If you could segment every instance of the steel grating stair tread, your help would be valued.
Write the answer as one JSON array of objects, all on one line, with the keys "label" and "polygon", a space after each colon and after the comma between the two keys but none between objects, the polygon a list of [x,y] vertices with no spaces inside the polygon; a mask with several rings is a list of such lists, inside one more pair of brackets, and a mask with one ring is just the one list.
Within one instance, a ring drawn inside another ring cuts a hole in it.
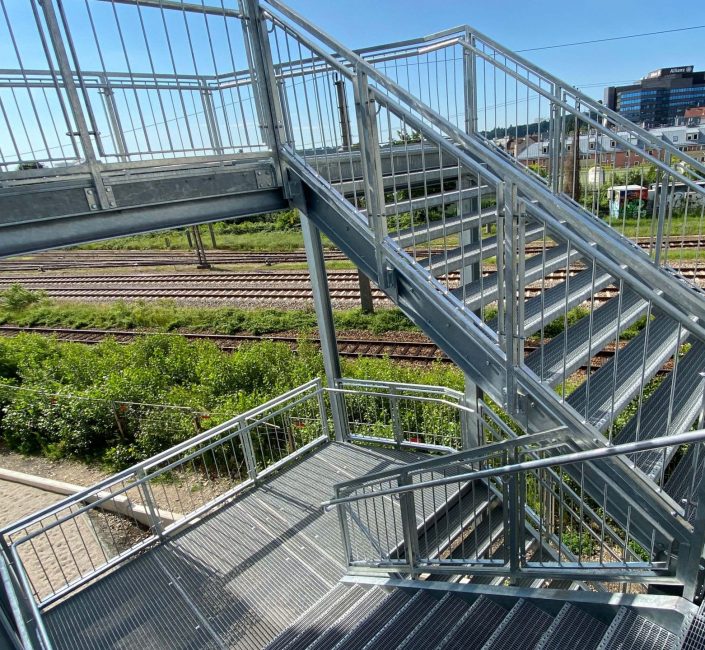
[{"label": "steel grating stair tread", "polygon": [[431,221],[430,225],[424,224],[389,233],[391,238],[402,248],[406,248],[422,244],[428,244],[433,241],[451,235],[469,231],[475,228],[493,223],[496,218],[496,210],[492,208],[482,212],[481,217],[476,214],[455,217],[444,220]]},{"label": "steel grating stair tread", "polygon": [[436,646],[436,650],[480,650],[507,615],[508,610],[482,594],[463,615],[458,619],[456,623],[440,643]]},{"label": "steel grating stair tread", "polygon": [[564,650],[568,649],[583,650],[595,650],[598,646],[606,631],[608,626],[578,607],[567,602],[562,608],[542,637],[537,645],[535,650]]},{"label": "steel grating stair tread", "polygon": [[[606,272],[595,272],[593,280],[593,272],[591,268],[587,268],[570,277],[568,281],[564,281],[544,290],[541,294],[526,301],[524,306],[525,322],[524,329],[525,336],[530,336],[548,325],[556,319],[562,317],[565,313],[589,299],[593,292],[593,281],[594,279],[594,291],[600,291],[612,283],[612,277]],[[495,318],[488,324],[496,330],[498,324]],[[566,305],[566,289],[568,293],[568,299]]]},{"label": "steel grating stair tread", "polygon": [[705,469],[705,454],[699,445],[690,445],[685,453],[677,463],[665,485],[665,492],[684,508],[686,519],[692,524],[695,519],[697,503],[693,501],[688,502],[688,497],[691,493],[692,488],[697,494]]},{"label": "steel grating stair tread", "polygon": [[439,602],[437,606],[428,614],[427,618],[420,621],[412,633],[407,639],[403,647],[409,649],[432,648],[441,642],[460,618],[470,609],[471,605],[465,600],[458,596],[451,594],[446,594]]},{"label": "steel grating stair tread", "polygon": [[646,383],[671,356],[676,349],[679,330],[678,324],[663,315],[652,321],[648,329],[648,341],[646,327],[612,358],[603,365],[567,397],[566,402],[599,429],[604,431],[612,421],[638,392],[642,381],[642,374]]},{"label": "steel grating stair tread", "polygon": [[[478,263],[482,260],[496,256],[498,237],[495,235],[470,243],[440,253],[432,254],[429,258],[419,261],[419,265],[432,273],[436,277],[450,273],[472,264]],[[543,236],[544,226],[533,224],[526,229],[525,238],[526,243],[533,242]]]},{"label": "steel grating stair tread", "polygon": [[340,582],[331,592],[326,594],[314,607],[317,611],[312,617],[309,612],[278,636],[267,646],[268,650],[293,650],[299,647],[305,647],[318,638],[329,626],[329,621],[336,621],[359,603],[368,593],[362,587],[355,585],[351,587]]},{"label": "steel grating stair tread", "polygon": [[[421,649],[450,650],[628,650],[669,650],[675,646],[676,635],[629,608],[612,606],[598,614],[593,605],[585,605],[557,600],[533,601],[529,598],[495,592],[490,595],[436,588],[424,588],[420,582],[406,587],[398,586],[385,593],[380,586],[353,585],[345,589],[338,587],[268,646],[266,650],[411,650]],[[681,633],[687,632],[688,618]],[[593,608],[594,615],[583,606]]]},{"label": "steel grating stair tread", "polygon": [[675,650],[677,638],[675,635],[651,621],[629,609],[623,607],[619,610],[598,647],[598,650]]},{"label": "steel grating stair tread", "polygon": [[[493,272],[486,276],[451,291],[454,296],[465,303],[468,309],[473,310],[497,300],[498,294],[497,284],[498,280],[498,272]],[[534,255],[527,259],[525,265],[525,281],[526,285],[541,279],[544,275],[565,267],[568,260],[568,253],[566,245],[561,244],[546,251],[545,260],[543,255]],[[575,249],[571,249],[570,261],[575,261],[580,255]]]},{"label": "steel grating stair tread", "polygon": [[414,593],[408,593],[402,590],[396,590],[375,608],[368,612],[366,616],[339,638],[336,644],[314,644],[310,650],[362,650],[384,625],[391,618],[397,615],[409,604],[413,597]]},{"label": "steel grating stair tread", "polygon": [[580,367],[587,364],[590,356],[594,355],[615,337],[618,327],[622,330],[630,326],[646,313],[647,306],[645,301],[633,291],[625,289],[621,299],[615,297],[589,315],[584,317],[557,336],[526,357],[525,363],[533,372],[553,387],[562,381],[564,369],[567,377]]},{"label": "steel grating stair tread", "polygon": [[701,604],[697,612],[694,613],[685,621],[678,639],[680,645],[676,646],[683,650],[705,650],[705,605]]},{"label": "steel grating stair tread", "polygon": [[368,641],[362,650],[394,650],[401,647],[408,639],[419,623],[423,622],[429,613],[433,611],[439,604],[439,600],[434,597],[424,590],[418,590],[409,600],[386,624],[379,628],[376,634]]},{"label": "steel grating stair tread", "polygon": [[[634,415],[616,437],[616,443],[620,444],[653,438],[658,436],[678,434],[688,430],[701,410],[703,389],[705,381],[701,373],[705,370],[705,344],[697,340],[679,361],[676,370],[669,373],[654,392],[646,399],[640,415]],[[654,450],[634,455],[634,461],[638,467],[653,479],[657,478],[665,467],[676,450],[672,448],[661,450]],[[664,416],[668,422],[668,428],[664,432]]]},{"label": "steel grating stair tread", "polygon": [[473,486],[469,493],[461,497],[444,515],[420,533],[419,538],[419,551],[420,557],[428,558],[437,557],[447,550],[460,535],[461,530],[466,530],[473,525],[477,516],[482,518],[481,525],[488,511],[488,505],[491,505],[490,511],[496,504],[494,497],[488,500],[487,495],[477,494],[477,486]]},{"label": "steel grating stair tread", "polygon": [[391,596],[380,588],[366,589],[356,586],[339,585],[335,590],[344,589],[327,595],[319,604],[317,611],[307,612],[289,629],[267,646],[267,650],[302,650],[306,648],[328,648],[334,645],[351,629],[360,622],[376,607]]},{"label": "steel grating stair tread", "polygon": [[539,640],[550,625],[553,619],[551,615],[525,600],[520,599],[514,606],[484,645],[482,650],[514,650],[519,647],[532,648]]}]

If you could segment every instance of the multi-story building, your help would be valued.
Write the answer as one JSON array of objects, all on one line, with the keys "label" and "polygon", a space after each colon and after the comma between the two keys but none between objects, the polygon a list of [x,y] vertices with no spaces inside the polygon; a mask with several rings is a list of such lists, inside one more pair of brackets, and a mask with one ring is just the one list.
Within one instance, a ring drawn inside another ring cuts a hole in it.
[{"label": "multi-story building", "polygon": [[[579,158],[583,161],[593,161],[598,164],[617,168],[632,167],[642,162],[642,156],[633,151],[629,151],[619,145],[619,139],[629,140],[629,133],[615,133],[615,137],[602,134],[581,135],[579,139]],[[676,147],[693,158],[705,162],[705,119],[702,125],[690,127],[679,126],[651,129],[651,133],[670,142]],[[550,144],[546,139],[540,142],[530,143],[516,154],[516,158],[524,164],[537,166],[547,169],[550,156]],[[573,136],[567,136],[564,146],[569,152],[573,146]]]},{"label": "multi-story building", "polygon": [[650,73],[633,85],[605,88],[605,104],[628,119],[647,128],[672,125],[676,123],[677,118],[684,116],[685,110],[690,107],[705,106],[705,71],[693,71],[693,65],[659,69]]}]

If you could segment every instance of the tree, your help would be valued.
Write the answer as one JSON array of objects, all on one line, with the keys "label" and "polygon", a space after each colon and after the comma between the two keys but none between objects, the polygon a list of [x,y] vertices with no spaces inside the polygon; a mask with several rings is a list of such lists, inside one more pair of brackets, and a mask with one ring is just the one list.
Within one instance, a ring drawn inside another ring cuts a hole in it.
[{"label": "tree", "polygon": [[30,161],[24,162],[19,164],[17,169],[18,171],[34,169],[43,169],[44,165],[37,161]]}]

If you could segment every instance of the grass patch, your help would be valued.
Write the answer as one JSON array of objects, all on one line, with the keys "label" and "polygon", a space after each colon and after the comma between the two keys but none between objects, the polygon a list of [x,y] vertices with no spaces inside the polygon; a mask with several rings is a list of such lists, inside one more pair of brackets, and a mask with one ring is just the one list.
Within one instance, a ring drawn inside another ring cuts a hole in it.
[{"label": "grass patch", "polygon": [[[155,301],[119,302],[99,304],[52,302],[37,292],[28,291],[19,285],[14,285],[1,294],[0,324],[28,327],[60,327],[76,329],[148,330],[158,332],[211,332],[221,334],[251,333],[256,335],[290,331],[310,331],[316,328],[316,318],[313,310],[240,309],[232,307],[193,307],[179,306],[170,301]],[[364,330],[379,334],[391,331],[418,331],[417,327],[398,310],[394,309],[379,309],[372,314],[363,314],[360,309],[335,311],[334,316],[336,327],[341,330]]]}]

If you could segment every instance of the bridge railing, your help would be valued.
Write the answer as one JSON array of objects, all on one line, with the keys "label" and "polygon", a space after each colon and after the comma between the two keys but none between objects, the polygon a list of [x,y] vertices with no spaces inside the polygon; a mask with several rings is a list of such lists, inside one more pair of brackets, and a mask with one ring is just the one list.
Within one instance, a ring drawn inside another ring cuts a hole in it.
[{"label": "bridge railing", "polygon": [[555,193],[578,204],[622,234],[637,241],[657,264],[674,267],[703,265],[703,216],[705,208],[705,151],[697,128],[649,132],[471,27],[464,26],[422,39],[365,50],[360,53],[384,74],[458,128],[482,138],[487,145],[524,167],[526,172],[545,183]]},{"label": "bridge railing", "polygon": [[218,157],[271,150],[260,116],[259,97],[253,80],[240,9],[236,0],[210,1],[202,3],[142,2],[135,0],[90,0],[84,3],[33,0],[6,5],[0,15],[0,31],[7,36],[1,45],[3,68],[0,73],[0,172],[115,162],[124,163],[212,156]]},{"label": "bridge railing", "polygon": [[328,415],[320,380],[316,379],[258,407],[235,417],[172,448],[114,475],[99,483],[6,527],[2,532],[3,543],[24,590],[37,612],[153,543],[187,524],[233,495],[328,439]]},{"label": "bridge railing", "polygon": [[[564,430],[518,437],[461,453],[340,483],[334,487],[334,497],[322,507],[338,509],[349,569],[384,573],[493,575],[510,578],[563,579],[615,583],[667,583],[684,585],[686,597],[693,599],[701,587],[700,566],[705,536],[705,524],[699,518],[705,509],[705,484],[694,479],[684,498],[697,513],[690,545],[677,545],[654,523],[650,544],[644,546],[634,541],[630,518],[621,526],[611,515],[611,504],[626,497],[630,513],[639,510],[639,495],[619,495],[619,488],[605,483],[599,500],[585,490],[590,476],[587,465],[598,469],[608,457],[621,456],[634,459],[643,453],[656,453],[676,443],[699,451],[694,455],[693,478],[701,464],[696,458],[704,452],[705,431],[700,430],[676,436],[588,451],[576,451]],[[422,516],[424,502],[435,501],[438,492],[446,495],[444,509],[429,526]],[[438,547],[439,537],[433,529],[434,524],[451,536],[443,550]],[[493,508],[493,499],[501,503],[501,508]]]},{"label": "bridge railing", "polygon": [[[446,455],[462,447],[478,429],[486,433],[480,444],[505,437],[501,433],[502,421],[485,405],[478,414],[463,404],[463,394],[443,387],[341,379],[335,389],[324,388],[317,378],[266,403],[230,419],[175,446],[14,523],[0,531],[3,548],[10,563],[17,597],[31,608],[42,631],[40,611],[117,565],[197,520],[222,503],[329,440],[332,421],[329,405],[329,392],[342,394],[352,442],[392,446],[411,451],[423,451]],[[51,413],[44,416],[51,426]],[[486,423],[479,429],[478,418]]]}]

